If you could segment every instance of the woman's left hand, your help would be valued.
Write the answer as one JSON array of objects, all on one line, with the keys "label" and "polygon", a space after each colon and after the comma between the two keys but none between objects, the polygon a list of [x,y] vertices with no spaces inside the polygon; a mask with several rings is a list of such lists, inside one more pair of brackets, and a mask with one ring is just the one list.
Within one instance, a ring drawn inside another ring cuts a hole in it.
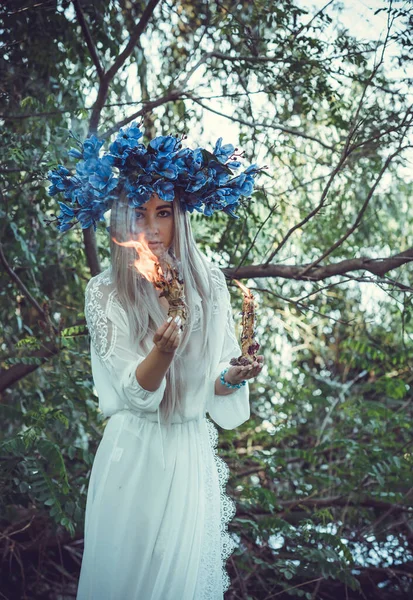
[{"label": "woman's left hand", "polygon": [[264,355],[258,355],[255,360],[251,365],[243,366],[231,366],[228,370],[224,377],[227,382],[233,384],[237,384],[244,380],[248,380],[253,378],[257,376],[261,371],[263,367],[264,363]]}]

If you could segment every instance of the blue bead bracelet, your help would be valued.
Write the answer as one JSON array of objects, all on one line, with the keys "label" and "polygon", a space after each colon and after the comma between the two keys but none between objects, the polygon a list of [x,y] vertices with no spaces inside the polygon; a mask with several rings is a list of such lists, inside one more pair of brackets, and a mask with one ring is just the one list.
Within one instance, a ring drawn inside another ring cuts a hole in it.
[{"label": "blue bead bracelet", "polygon": [[221,372],[220,379],[221,383],[226,387],[232,389],[238,389],[245,385],[246,384],[246,380],[241,381],[239,384],[232,384],[228,382],[224,379],[224,377],[228,370],[228,367]]}]

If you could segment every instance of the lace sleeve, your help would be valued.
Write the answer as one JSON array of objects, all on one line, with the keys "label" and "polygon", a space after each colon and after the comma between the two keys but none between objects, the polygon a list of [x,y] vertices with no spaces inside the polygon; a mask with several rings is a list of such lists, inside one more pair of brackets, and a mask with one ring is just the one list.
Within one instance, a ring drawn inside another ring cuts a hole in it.
[{"label": "lace sleeve", "polygon": [[133,343],[126,313],[117,298],[116,290],[106,272],[91,279],[86,288],[85,297],[85,315],[91,339],[91,354],[96,356],[100,363],[109,373],[112,385],[118,394],[130,406],[142,410],[155,411],[161,402],[166,386],[166,378],[164,377],[159,388],[154,391],[145,390],[138,382],[135,373],[136,369],[145,357],[137,352]]}]

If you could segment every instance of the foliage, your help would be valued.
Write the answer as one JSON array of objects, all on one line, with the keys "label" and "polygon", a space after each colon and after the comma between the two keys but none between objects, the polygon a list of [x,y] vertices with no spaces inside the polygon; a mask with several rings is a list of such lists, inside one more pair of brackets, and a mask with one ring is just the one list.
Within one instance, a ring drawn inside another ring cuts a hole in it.
[{"label": "foliage", "polygon": [[[3,33],[0,170],[1,217],[0,274],[0,387],[2,391],[0,453],[2,551],[1,590],[6,597],[46,598],[75,592],[80,563],[87,486],[94,457],[105,426],[90,376],[89,346],[83,311],[85,284],[98,266],[92,238],[76,227],[62,235],[48,224],[59,208],[46,192],[48,171],[64,160],[71,130],[83,140],[89,132],[105,137],[141,116],[146,135],[188,134],[204,146],[218,137],[207,119],[214,112],[233,124],[246,160],[269,165],[268,175],[247,206],[240,206],[238,222],[223,215],[190,215],[199,247],[226,271],[256,290],[259,317],[258,334],[267,365],[251,386],[252,418],[236,431],[220,431],[220,452],[232,470],[228,491],[237,501],[237,515],[229,527],[239,544],[228,566],[232,583],[227,598],[392,599],[409,598],[413,573],[412,500],[412,384],[411,215],[408,209],[412,188],[406,169],[411,143],[412,114],[407,91],[411,78],[406,66],[412,54],[411,13],[403,2],[383,2],[376,16],[388,18],[381,40],[364,40],[341,24],[339,4],[316,12],[296,0],[241,2],[127,2],[123,0],[55,0],[39,5],[20,0],[0,6]],[[106,223],[100,223],[95,234],[102,268],[109,262]],[[230,284],[236,323],[241,309],[240,291]],[[125,61],[111,69],[125,50]]]}]

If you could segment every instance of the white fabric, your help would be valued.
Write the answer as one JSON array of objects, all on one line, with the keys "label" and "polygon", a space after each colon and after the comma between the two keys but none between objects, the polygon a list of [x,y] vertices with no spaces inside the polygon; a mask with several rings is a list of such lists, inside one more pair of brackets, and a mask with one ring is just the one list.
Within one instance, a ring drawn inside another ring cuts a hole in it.
[{"label": "white fabric", "polygon": [[92,372],[101,410],[108,420],[94,460],[88,487],[85,521],[84,552],[76,600],[221,600],[230,583],[224,564],[236,545],[227,530],[228,522],[235,516],[235,505],[225,492],[229,469],[217,453],[218,434],[215,425],[206,416],[206,411],[221,428],[233,429],[250,418],[248,383],[228,396],[217,396],[214,392],[215,379],[232,358],[242,353],[235,335],[229,292],[222,271],[211,265],[214,284],[212,291],[214,313],[210,326],[215,344],[215,359],[210,378],[206,378],[198,357],[201,340],[202,312],[200,302],[194,308],[196,317],[185,359],[185,379],[187,387],[182,413],[175,413],[169,432],[161,420],[160,404],[166,387],[165,377],[158,389],[152,392],[140,387],[134,372],[143,359],[131,334],[126,315],[118,299],[109,270],[91,279],[86,290],[85,314],[91,337]]}]

